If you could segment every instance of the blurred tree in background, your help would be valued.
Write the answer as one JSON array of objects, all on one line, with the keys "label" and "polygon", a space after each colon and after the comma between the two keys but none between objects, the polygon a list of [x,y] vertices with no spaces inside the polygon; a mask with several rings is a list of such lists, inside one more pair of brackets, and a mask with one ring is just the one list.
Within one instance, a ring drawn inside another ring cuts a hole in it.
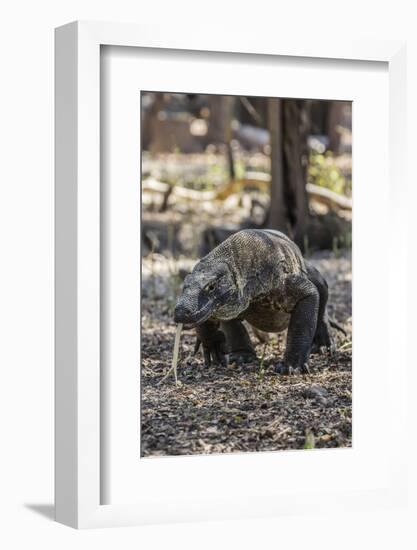
[{"label": "blurred tree in background", "polygon": [[[143,229],[157,235],[160,248],[167,246],[168,240],[177,241],[176,250],[191,248],[184,240],[201,238],[205,243],[204,253],[233,232],[245,227],[269,227],[283,231],[296,241],[302,249],[350,247],[351,195],[351,106],[350,102],[195,94],[172,94],[157,92],[148,92],[141,95],[142,191]],[[161,236],[172,224],[171,238]],[[192,231],[184,231],[183,224],[193,226]]]}]

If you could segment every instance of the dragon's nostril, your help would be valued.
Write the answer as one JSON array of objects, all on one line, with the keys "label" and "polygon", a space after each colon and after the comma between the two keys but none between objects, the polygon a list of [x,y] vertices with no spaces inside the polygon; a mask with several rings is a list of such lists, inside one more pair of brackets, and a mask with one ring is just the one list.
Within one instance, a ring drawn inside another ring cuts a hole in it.
[{"label": "dragon's nostril", "polygon": [[191,311],[183,304],[179,304],[175,307],[174,314],[174,321],[177,323],[184,322],[188,320],[191,314]]}]

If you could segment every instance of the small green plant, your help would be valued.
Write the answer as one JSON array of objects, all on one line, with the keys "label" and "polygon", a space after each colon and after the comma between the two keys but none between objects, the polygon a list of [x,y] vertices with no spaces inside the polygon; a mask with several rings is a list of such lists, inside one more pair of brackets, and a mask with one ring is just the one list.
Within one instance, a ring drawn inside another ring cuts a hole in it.
[{"label": "small green plant", "polygon": [[267,342],[265,342],[263,349],[259,367],[259,371],[258,375],[260,380],[262,381],[263,380],[265,371],[264,366],[264,362],[266,350]]},{"label": "small green plant", "polygon": [[308,427],[305,432],[305,436],[304,449],[314,449],[315,447],[315,438],[313,433],[312,432]]}]

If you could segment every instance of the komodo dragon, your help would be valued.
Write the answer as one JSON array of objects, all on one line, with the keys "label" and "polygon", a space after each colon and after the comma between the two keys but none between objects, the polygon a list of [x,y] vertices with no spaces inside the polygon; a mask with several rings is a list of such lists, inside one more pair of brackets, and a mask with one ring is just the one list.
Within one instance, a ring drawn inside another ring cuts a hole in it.
[{"label": "komodo dragon", "polygon": [[186,329],[195,327],[197,335],[196,352],[202,343],[205,363],[210,366],[211,361],[226,364],[227,355],[230,362],[246,363],[256,360],[256,354],[242,320],[264,332],[280,332],[288,328],[286,349],[283,362],[277,364],[277,371],[283,374],[295,372],[309,373],[308,360],[310,353],[319,351],[324,348],[333,354],[334,348],[330,326],[341,329],[337,324],[330,320],[327,314],[328,286],[320,272],[305,260],[296,244],[279,231],[247,229],[233,234],[198,262],[190,274],[185,277],[182,293],[175,308],[174,319],[176,323],[183,323]]}]

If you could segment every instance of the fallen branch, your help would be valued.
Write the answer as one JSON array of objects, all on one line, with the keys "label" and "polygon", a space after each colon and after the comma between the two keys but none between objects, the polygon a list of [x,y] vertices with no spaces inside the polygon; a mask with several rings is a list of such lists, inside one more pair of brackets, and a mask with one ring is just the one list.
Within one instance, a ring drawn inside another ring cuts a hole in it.
[{"label": "fallen branch", "polygon": [[338,210],[352,210],[352,199],[336,193],[329,189],[309,183],[306,186],[307,194],[308,192],[309,197],[333,209]]},{"label": "fallen branch", "polygon": [[[270,182],[270,175],[263,173],[258,173],[252,172],[246,177],[240,180],[233,180],[218,187],[218,189],[210,191],[200,191],[186,188],[179,185],[173,185],[150,178],[142,181],[142,191],[161,193],[167,201],[171,195],[181,200],[201,202],[208,201],[225,201],[230,195],[244,191],[248,188],[255,188],[260,191],[265,192],[269,192]],[[352,210],[352,199],[336,193],[326,188],[314,184],[308,183],[306,189],[309,198],[314,200],[334,210]]]}]

